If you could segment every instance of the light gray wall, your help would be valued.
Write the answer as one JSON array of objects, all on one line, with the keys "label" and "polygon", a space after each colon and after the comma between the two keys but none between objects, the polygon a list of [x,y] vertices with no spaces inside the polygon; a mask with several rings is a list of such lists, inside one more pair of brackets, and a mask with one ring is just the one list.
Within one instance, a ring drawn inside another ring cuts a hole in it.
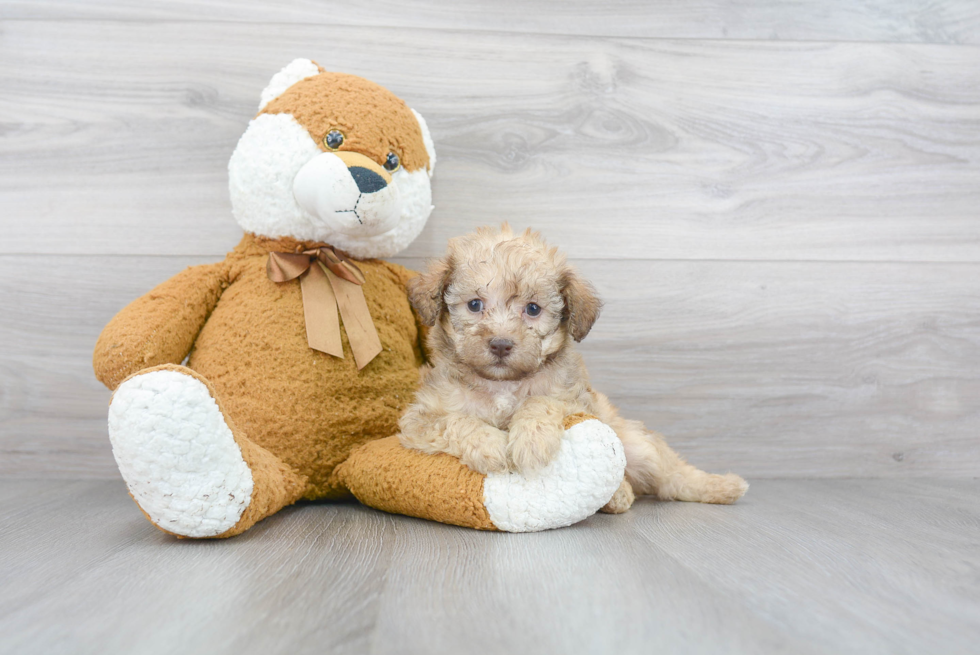
[{"label": "light gray wall", "polygon": [[221,258],[241,237],[228,208],[225,165],[271,74],[297,56],[375,80],[404,98],[428,119],[439,156],[434,187],[436,209],[426,230],[399,261],[418,267],[453,235],[504,220],[541,229],[593,279],[608,303],[602,319],[582,346],[595,383],[632,415],[664,434],[697,465],[755,477],[838,476],[977,476],[980,464],[980,8],[975,2],[749,2],[540,2],[453,3],[361,2],[66,2],[30,0],[0,6],[0,476],[115,478],[104,422],[109,393],[91,375],[90,352],[101,327],[125,304],[184,267]]}]

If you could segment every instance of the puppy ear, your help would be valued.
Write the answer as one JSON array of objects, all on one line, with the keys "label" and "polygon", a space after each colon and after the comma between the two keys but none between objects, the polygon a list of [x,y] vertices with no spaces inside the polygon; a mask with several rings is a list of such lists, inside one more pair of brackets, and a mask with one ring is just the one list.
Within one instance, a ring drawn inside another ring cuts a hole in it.
[{"label": "puppy ear", "polygon": [[431,262],[427,272],[409,280],[407,286],[410,302],[419,314],[424,325],[434,326],[445,306],[443,295],[447,286],[453,269],[451,260],[449,256],[443,259]]},{"label": "puppy ear", "polygon": [[562,276],[562,294],[565,305],[562,322],[567,322],[568,331],[575,341],[580,342],[587,336],[599,316],[602,304],[593,286],[588,282],[580,277],[574,269],[568,268]]}]

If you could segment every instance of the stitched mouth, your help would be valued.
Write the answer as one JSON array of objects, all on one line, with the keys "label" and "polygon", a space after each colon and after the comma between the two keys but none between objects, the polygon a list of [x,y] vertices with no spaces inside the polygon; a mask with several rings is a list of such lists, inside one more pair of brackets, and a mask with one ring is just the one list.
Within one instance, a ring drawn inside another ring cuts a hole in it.
[{"label": "stitched mouth", "polygon": [[353,213],[359,224],[363,225],[363,221],[361,216],[358,212],[358,206],[364,195],[362,191],[359,195],[355,203],[353,208],[348,210],[339,210],[335,213]]}]

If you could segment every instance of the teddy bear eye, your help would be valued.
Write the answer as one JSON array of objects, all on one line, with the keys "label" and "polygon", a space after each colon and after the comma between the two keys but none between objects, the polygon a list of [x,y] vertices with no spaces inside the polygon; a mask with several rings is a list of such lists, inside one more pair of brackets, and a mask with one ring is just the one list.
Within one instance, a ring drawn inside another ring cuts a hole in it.
[{"label": "teddy bear eye", "polygon": [[466,304],[469,310],[474,313],[480,313],[483,309],[483,301],[479,299],[472,299]]},{"label": "teddy bear eye", "polygon": [[389,152],[387,156],[386,160],[384,164],[384,168],[390,172],[394,172],[398,169],[400,165],[400,161],[398,155],[393,152]]},{"label": "teddy bear eye", "polygon": [[541,311],[541,307],[533,302],[526,305],[525,310],[528,316],[535,317],[539,315]]},{"label": "teddy bear eye", "polygon": [[324,137],[323,142],[326,147],[331,150],[336,150],[344,143],[344,134],[337,130],[332,130]]}]

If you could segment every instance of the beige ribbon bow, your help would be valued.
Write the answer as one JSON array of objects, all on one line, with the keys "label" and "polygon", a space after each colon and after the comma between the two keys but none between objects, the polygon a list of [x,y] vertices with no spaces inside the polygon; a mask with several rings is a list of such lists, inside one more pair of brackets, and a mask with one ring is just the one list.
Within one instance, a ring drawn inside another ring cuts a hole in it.
[{"label": "beige ribbon bow", "polygon": [[339,309],[358,370],[362,369],[383,349],[360,286],[367,281],[359,268],[351,261],[331,247],[321,247],[300,253],[270,252],[267,264],[267,274],[270,280],[280,283],[300,278],[308,342],[311,348],[340,358],[344,357],[338,315]]}]

